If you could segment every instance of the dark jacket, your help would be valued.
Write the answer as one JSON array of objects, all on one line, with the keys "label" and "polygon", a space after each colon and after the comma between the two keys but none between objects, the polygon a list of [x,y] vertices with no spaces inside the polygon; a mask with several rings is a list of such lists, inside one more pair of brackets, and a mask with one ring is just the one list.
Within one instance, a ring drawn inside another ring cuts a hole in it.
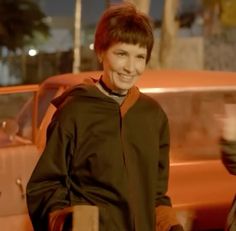
[{"label": "dark jacket", "polygon": [[[229,141],[222,139],[221,141],[221,145],[222,161],[225,166],[230,173],[234,175],[236,175],[236,141]],[[233,201],[231,208],[229,212],[226,224],[226,229],[224,230],[231,231],[235,231],[236,229],[236,195]]]},{"label": "dark jacket", "polygon": [[227,169],[231,174],[236,175],[236,141],[229,141],[223,140],[221,141],[222,153],[222,160],[224,164]]},{"label": "dark jacket", "polygon": [[171,205],[170,199],[165,195],[167,190],[169,166],[169,134],[168,121],[166,115],[158,103],[149,97],[139,92],[136,87],[131,88],[122,106],[99,91],[97,87],[93,85],[82,84],[53,101],[54,105],[58,108],[47,130],[47,142],[44,151],[33,172],[27,187],[27,202],[30,215],[35,231],[46,231],[48,215],[51,211],[77,204],[90,204],[99,206],[100,222],[100,231],[155,231],[155,207],[161,205]]}]

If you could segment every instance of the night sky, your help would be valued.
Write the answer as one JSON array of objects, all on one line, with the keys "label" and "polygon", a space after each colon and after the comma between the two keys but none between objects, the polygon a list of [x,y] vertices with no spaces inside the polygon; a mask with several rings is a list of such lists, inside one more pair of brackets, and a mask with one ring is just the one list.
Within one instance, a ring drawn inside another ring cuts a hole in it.
[{"label": "night sky", "polygon": [[[73,16],[74,12],[75,2],[75,0],[41,0],[36,2],[41,2],[41,6],[44,12],[49,16]],[[82,0],[82,24],[87,25],[92,24],[96,24],[96,22],[101,14],[105,8],[105,1],[103,0]],[[164,0],[151,0],[150,15],[154,20],[156,19],[160,19],[162,15],[162,11]],[[181,9],[185,11],[190,11],[196,7],[199,0],[181,0]],[[112,3],[121,2],[118,0],[111,0]]]}]

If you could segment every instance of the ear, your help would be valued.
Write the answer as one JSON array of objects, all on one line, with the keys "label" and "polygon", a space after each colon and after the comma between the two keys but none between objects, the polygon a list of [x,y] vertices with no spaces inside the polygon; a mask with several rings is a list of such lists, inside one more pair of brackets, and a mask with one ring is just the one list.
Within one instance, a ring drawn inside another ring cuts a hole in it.
[{"label": "ear", "polygon": [[102,63],[103,61],[103,53],[101,53],[97,54],[97,55],[99,63]]}]

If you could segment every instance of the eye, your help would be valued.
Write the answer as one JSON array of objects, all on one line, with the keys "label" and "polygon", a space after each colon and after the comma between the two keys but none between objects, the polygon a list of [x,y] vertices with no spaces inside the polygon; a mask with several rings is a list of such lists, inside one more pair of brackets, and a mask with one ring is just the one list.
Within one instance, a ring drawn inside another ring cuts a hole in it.
[{"label": "eye", "polygon": [[146,56],[144,55],[138,55],[137,58],[140,59],[146,59]]},{"label": "eye", "polygon": [[117,52],[115,53],[117,56],[121,56],[121,57],[126,55],[126,53],[124,52]]}]

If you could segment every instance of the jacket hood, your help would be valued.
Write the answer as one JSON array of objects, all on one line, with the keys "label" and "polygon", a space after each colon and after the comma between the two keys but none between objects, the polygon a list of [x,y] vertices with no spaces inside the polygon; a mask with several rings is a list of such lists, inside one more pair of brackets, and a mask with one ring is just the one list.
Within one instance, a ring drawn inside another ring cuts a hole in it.
[{"label": "jacket hood", "polygon": [[[86,78],[82,83],[72,87],[68,89],[61,95],[60,96],[53,99],[51,103],[57,108],[61,107],[64,103],[72,97],[81,96],[89,97],[91,98],[95,98],[107,101],[111,101],[112,99],[104,94],[98,89],[96,85],[95,85],[98,80],[91,78]],[[128,93],[121,106],[121,115],[123,116],[128,110],[137,100],[139,97],[140,93],[137,87],[135,86],[134,86],[130,89],[129,89]]]},{"label": "jacket hood", "polygon": [[[68,99],[77,95],[81,96],[98,97],[97,94],[99,94],[98,90],[96,88],[95,83],[98,81],[92,78],[86,78],[82,83],[69,88],[59,96],[53,99],[51,102],[56,108],[58,108]],[[101,95],[100,96],[101,98]]]}]

